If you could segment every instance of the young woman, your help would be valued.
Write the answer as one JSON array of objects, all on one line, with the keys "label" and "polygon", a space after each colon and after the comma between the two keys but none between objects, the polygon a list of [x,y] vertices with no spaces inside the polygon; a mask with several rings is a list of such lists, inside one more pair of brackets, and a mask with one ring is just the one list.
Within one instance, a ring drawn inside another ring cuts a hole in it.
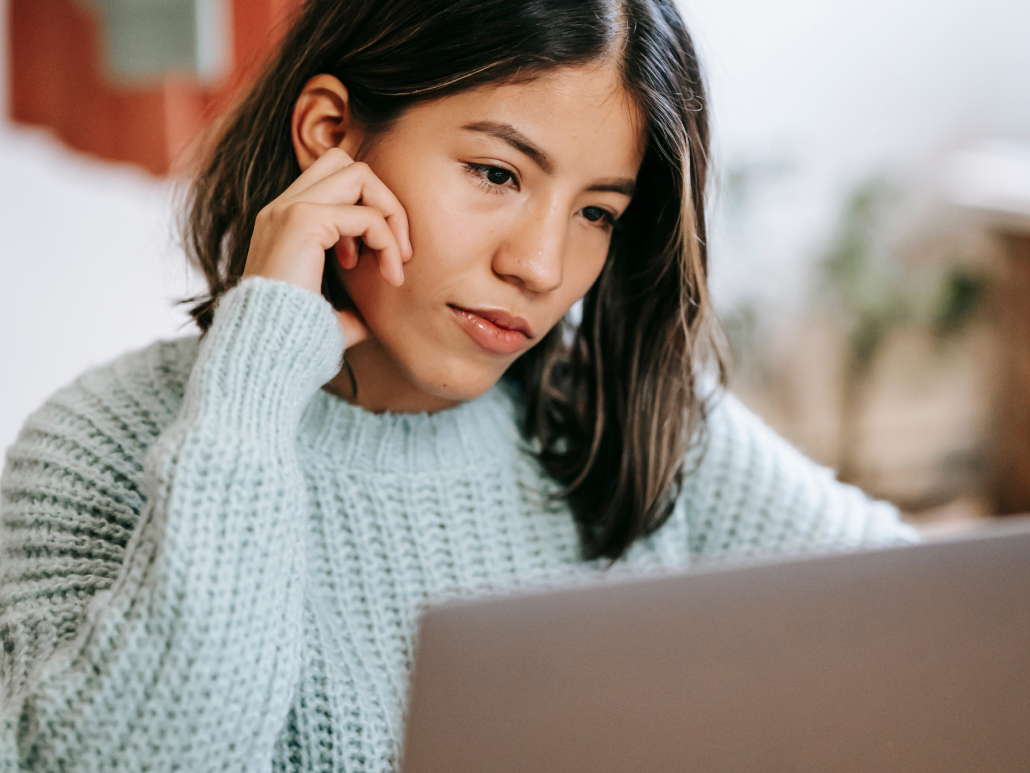
[{"label": "young woman", "polygon": [[[186,221],[189,248],[210,286],[193,310],[202,335],[161,342],[84,375],[30,418],[7,457],[2,484],[2,770],[392,770],[398,765],[406,686],[418,611],[428,600],[590,575],[614,564],[635,572],[724,556],[894,543],[914,539],[890,505],[872,502],[799,454],[721,390],[706,279],[707,112],[698,62],[672,0],[308,0],[273,60],[225,121],[195,182]],[[580,323],[568,312],[582,298]]]}]

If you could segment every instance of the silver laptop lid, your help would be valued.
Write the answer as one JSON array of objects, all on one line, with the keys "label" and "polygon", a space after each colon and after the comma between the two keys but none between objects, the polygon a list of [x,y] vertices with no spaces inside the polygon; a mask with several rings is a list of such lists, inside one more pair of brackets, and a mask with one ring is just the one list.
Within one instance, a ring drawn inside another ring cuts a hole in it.
[{"label": "silver laptop lid", "polygon": [[1030,529],[1022,525],[969,538],[919,546],[613,583],[513,598],[454,603],[430,609],[422,619],[404,749],[403,773],[626,773],[666,771],[956,772],[1030,772]]}]

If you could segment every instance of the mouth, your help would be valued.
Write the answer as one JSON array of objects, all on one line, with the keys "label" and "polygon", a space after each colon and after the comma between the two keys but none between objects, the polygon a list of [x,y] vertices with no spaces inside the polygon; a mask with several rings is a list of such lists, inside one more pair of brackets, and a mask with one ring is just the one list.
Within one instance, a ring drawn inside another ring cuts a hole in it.
[{"label": "mouth", "polygon": [[457,321],[474,341],[488,351],[499,354],[510,355],[525,347],[526,342],[532,338],[532,332],[526,320],[499,309],[470,309],[448,304]]}]

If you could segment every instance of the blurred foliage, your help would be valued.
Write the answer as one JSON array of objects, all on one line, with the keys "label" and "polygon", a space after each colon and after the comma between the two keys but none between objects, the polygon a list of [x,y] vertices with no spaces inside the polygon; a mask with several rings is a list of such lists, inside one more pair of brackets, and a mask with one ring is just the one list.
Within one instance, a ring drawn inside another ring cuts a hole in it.
[{"label": "blurred foliage", "polygon": [[897,193],[883,180],[872,180],[858,187],[848,198],[836,236],[822,263],[827,286],[837,309],[850,320],[848,371],[852,378],[869,372],[889,333],[899,326],[923,326],[939,340],[961,333],[981,305],[986,291],[986,277],[958,260],[918,270],[906,267],[893,253],[888,244],[889,219],[898,199]]},{"label": "blurred foliage", "polygon": [[962,267],[951,267],[943,279],[939,295],[939,302],[932,321],[932,327],[938,338],[945,338],[962,330],[981,305],[986,291],[986,280],[984,276]]},{"label": "blurred foliage", "polygon": [[871,180],[855,189],[846,202],[836,236],[822,262],[825,284],[835,308],[849,322],[848,345],[844,371],[838,461],[840,477],[845,480],[857,478],[858,421],[865,392],[869,388],[874,365],[892,331],[902,326],[923,328],[941,344],[965,330],[983,303],[987,286],[987,278],[957,258],[918,269],[904,265],[891,248],[890,230],[899,198],[898,193],[882,180]]}]

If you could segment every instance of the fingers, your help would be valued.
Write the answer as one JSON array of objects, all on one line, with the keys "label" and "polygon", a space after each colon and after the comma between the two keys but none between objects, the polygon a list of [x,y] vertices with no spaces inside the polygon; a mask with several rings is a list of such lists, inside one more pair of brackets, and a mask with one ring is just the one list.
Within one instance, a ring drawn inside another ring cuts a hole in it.
[{"label": "fingers", "polygon": [[347,269],[353,269],[357,264],[360,248],[355,237],[342,237],[335,247],[335,254],[342,268]]},{"label": "fingers", "polygon": [[361,315],[355,310],[344,309],[336,311],[336,315],[346,341],[346,347],[349,348],[365,340],[371,336],[370,330]]},{"label": "fingers", "polygon": [[[352,162],[332,171],[310,185],[298,197],[306,201],[324,204],[360,204],[380,210],[392,230],[401,249],[403,262],[407,262],[411,255],[408,220],[404,208],[390,189],[362,162]],[[334,164],[327,164],[324,169],[334,169]]]},{"label": "fingers", "polygon": [[295,181],[280,195],[281,199],[291,198],[300,194],[319,181],[332,174],[341,170],[354,163],[353,159],[344,151],[339,148],[331,148],[315,161],[308,169],[301,173]]},{"label": "fingers", "polygon": [[244,276],[256,274],[289,282],[318,293],[325,266],[325,250],[334,249],[340,266],[349,270],[357,265],[362,243],[375,253],[381,275],[388,284],[398,287],[404,283],[403,265],[411,256],[407,216],[401,203],[365,163],[354,162],[343,150],[331,149],[318,159],[282,194],[257,214]]},{"label": "fingers", "polygon": [[[376,252],[381,275],[390,284],[399,288],[403,283],[403,261],[401,248],[393,231],[381,213],[372,208],[353,205],[345,206],[339,205],[309,204],[308,207],[320,214],[319,219],[324,219],[333,223],[337,232],[331,236],[333,242],[324,246],[328,249],[343,239],[349,237],[358,237],[372,250]],[[344,268],[352,267],[358,262],[356,245],[354,249],[353,265],[349,266],[343,264]]]}]

